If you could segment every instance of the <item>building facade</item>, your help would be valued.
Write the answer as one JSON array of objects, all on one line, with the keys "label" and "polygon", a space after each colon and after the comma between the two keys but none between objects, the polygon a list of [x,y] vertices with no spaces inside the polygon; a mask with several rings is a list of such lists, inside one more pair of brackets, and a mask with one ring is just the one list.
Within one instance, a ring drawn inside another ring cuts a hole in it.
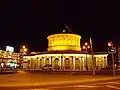
[{"label": "building facade", "polygon": [[85,51],[81,51],[81,45],[80,40],[81,42],[81,36],[74,34],[67,33],[63,33],[61,34],[54,34],[47,37],[48,41],[48,51],[39,53],[40,54],[29,56],[25,56],[23,57],[24,59],[23,67],[25,68],[36,69],[44,69],[42,68],[46,65],[50,65],[52,66],[52,70],[69,71],[79,71],[88,70],[92,70],[93,66],[93,64],[98,68],[105,68],[107,65],[107,54],[105,53],[94,53],[93,58],[92,60],[92,56],[89,52]]},{"label": "building facade", "polygon": [[12,67],[16,68],[19,60],[19,55],[21,54],[17,53],[8,51],[0,50],[0,70],[10,70],[11,66]]}]

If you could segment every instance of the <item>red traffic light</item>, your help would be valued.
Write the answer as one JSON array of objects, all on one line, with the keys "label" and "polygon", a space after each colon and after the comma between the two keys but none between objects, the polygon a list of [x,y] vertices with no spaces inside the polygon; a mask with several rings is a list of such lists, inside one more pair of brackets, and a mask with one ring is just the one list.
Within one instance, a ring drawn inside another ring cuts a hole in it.
[{"label": "red traffic light", "polygon": [[109,42],[108,41],[108,46],[111,47],[113,45]]},{"label": "red traffic light", "polygon": [[113,46],[112,40],[111,42],[108,42],[108,46],[110,47]]}]

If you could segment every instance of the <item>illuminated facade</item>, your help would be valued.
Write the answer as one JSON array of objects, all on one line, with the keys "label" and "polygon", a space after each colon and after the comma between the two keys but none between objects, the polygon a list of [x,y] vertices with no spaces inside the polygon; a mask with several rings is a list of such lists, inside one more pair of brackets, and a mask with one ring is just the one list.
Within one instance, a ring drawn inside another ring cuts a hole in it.
[{"label": "illuminated facade", "polygon": [[[32,69],[41,69],[46,65],[50,65],[52,66],[52,70],[69,71],[77,71],[88,70],[92,70],[93,65],[92,56],[92,55],[85,51],[84,52],[82,51],[81,50],[80,42],[81,36],[74,34],[65,33],[61,34],[57,34],[51,35],[47,37],[48,41],[48,50],[47,52],[43,52],[36,55],[30,56],[24,56],[24,62],[26,62],[27,63],[23,63],[24,68],[28,68],[28,67]],[[105,53],[100,53],[98,54],[94,54],[93,60],[95,61],[95,66],[97,67],[101,67],[103,68],[107,66],[107,54]]]},{"label": "illuminated facade", "polygon": [[[0,69],[3,68],[4,68],[4,71],[6,67],[7,69],[9,67],[11,62],[13,62],[18,63],[19,59],[19,55],[21,54],[9,51],[0,50],[0,65],[1,65]],[[11,65],[12,65],[12,64],[11,63]],[[3,66],[2,67],[2,65],[3,65]]]},{"label": "illuminated facade", "polygon": [[51,35],[47,37],[48,41],[48,51],[54,51],[58,50],[61,51],[70,50],[81,51],[80,44],[80,42],[81,36],[74,34],[53,34],[55,35]]}]

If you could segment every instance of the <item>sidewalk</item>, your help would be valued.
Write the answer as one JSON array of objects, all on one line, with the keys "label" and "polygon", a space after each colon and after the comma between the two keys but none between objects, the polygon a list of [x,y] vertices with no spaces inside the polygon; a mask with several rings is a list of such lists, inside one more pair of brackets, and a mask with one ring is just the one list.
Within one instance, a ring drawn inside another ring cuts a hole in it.
[{"label": "sidewalk", "polygon": [[47,75],[33,74],[23,73],[21,74],[17,74],[6,76],[2,75],[4,76],[0,76],[0,87],[27,87],[38,86],[42,87],[49,86],[54,86],[73,84],[87,83],[98,82],[102,81],[111,80],[120,79],[120,76],[113,77],[111,76],[90,76],[86,75],[88,76],[83,75],[85,76],[81,75],[80,76],[72,75]]},{"label": "sidewalk", "polygon": [[13,74],[17,72],[15,71],[0,71],[0,75],[5,74]]}]

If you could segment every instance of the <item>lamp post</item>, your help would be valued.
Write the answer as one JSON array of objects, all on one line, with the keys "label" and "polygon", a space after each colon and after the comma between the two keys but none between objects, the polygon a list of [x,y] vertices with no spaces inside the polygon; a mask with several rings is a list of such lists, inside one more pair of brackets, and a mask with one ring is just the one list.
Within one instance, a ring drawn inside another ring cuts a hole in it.
[{"label": "lamp post", "polygon": [[21,51],[22,55],[26,55],[27,51],[28,51],[26,47],[27,46],[22,46]]},{"label": "lamp post", "polygon": [[24,68],[22,66],[23,61],[22,63],[23,59],[23,56],[26,55],[28,50],[25,45],[21,47],[23,48],[20,49],[20,55],[21,53],[20,58],[20,68]]},{"label": "lamp post", "polygon": [[86,52],[86,70],[88,70],[87,57],[87,51],[90,47],[87,42],[86,42],[83,47],[83,48]]},{"label": "lamp post", "polygon": [[113,42],[111,41],[112,42],[108,42],[108,47],[111,48],[110,51],[107,52],[110,54],[112,54],[112,64],[113,70],[112,68],[113,72],[113,76],[115,76],[115,66],[114,55],[115,51],[116,52],[113,46]]},{"label": "lamp post", "polygon": [[94,77],[96,73],[95,72],[95,63],[93,50],[92,40],[90,36],[90,46],[92,58],[92,62],[93,66],[92,64],[93,68],[93,75]]}]

